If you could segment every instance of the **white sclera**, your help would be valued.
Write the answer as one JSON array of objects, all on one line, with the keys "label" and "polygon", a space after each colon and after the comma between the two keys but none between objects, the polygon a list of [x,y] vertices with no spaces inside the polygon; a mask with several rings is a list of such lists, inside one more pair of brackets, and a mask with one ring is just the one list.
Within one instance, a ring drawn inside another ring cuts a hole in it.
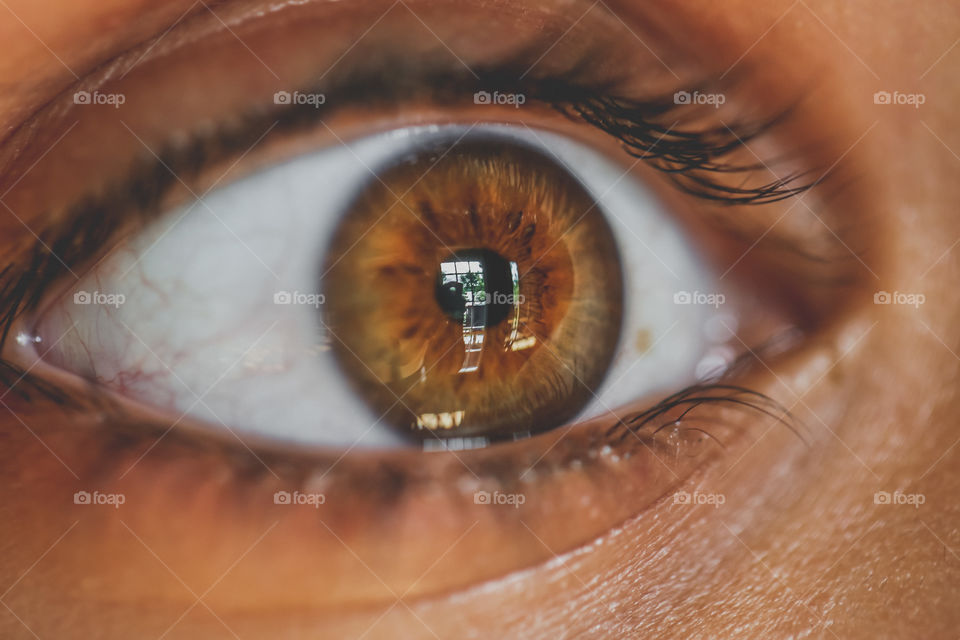
[{"label": "white sclera", "polygon": [[[339,220],[357,193],[375,177],[370,172],[428,143],[459,138],[466,130],[460,126],[404,128],[298,157],[211,192],[201,201],[167,213],[117,250],[45,313],[39,328],[44,344],[53,346],[48,357],[66,370],[95,378],[131,398],[177,415],[185,414],[258,437],[319,446],[399,446],[405,441],[377,417],[346,382],[329,348],[332,337],[320,323],[323,302],[320,281],[322,257]],[[493,125],[475,127],[469,135],[499,136],[540,149],[566,167],[598,201],[618,243],[624,276],[624,313],[621,345],[596,399],[581,417],[598,415],[655,392],[672,391],[694,379],[697,364],[710,345],[703,328],[719,312],[702,298],[713,291],[712,279],[679,228],[651,193],[621,166],[583,145],[553,133]],[[677,295],[689,292],[692,304],[676,304]]]}]

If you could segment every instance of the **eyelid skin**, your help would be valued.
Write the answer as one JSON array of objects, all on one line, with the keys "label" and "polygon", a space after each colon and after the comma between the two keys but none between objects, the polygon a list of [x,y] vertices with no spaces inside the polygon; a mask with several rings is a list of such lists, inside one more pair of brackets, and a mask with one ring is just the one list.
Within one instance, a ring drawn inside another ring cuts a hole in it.
[{"label": "eyelid skin", "polygon": [[[190,585],[214,583],[235,558],[255,547],[208,597],[215,610],[265,612],[273,608],[297,612],[390,602],[402,593],[426,603],[430,598],[548,560],[557,554],[589,543],[605,533],[642,557],[647,590],[667,581],[657,574],[656,552],[698,554],[698,541],[675,534],[694,528],[668,504],[671,489],[722,476],[718,461],[738,459],[762,433],[771,433],[759,450],[771,455],[734,476],[716,481],[732,501],[776,490],[765,485],[774,468],[781,474],[809,449],[775,417],[743,411],[739,406],[706,403],[685,423],[691,428],[677,441],[669,427],[657,433],[637,434],[603,419],[536,440],[487,451],[441,453],[425,464],[420,458],[298,457],[291,451],[266,453],[256,442],[247,449],[226,432],[219,438],[196,438],[188,423],[164,436],[166,426],[98,411],[64,414],[63,424],[44,429],[43,438],[84,481],[78,480],[25,431],[15,433],[13,450],[30,452],[40,463],[18,480],[46,482],[65,513],[78,513],[69,501],[73,490],[120,491],[129,498],[124,511],[85,513],[75,536],[92,551],[64,562],[73,577],[100,575],[103,583],[86,586],[93,598],[109,601],[118,586],[131,607],[152,600],[179,610],[194,600],[159,567],[149,578],[124,574],[123,560],[138,561],[145,549],[124,527],[146,536],[147,544]],[[837,355],[848,342],[828,331],[817,344],[775,360],[777,375],[757,365],[731,382],[774,397],[782,395],[781,381],[811,380],[807,359],[811,353]],[[321,514],[316,509],[284,510],[273,501],[276,491],[318,491],[329,497]],[[482,509],[475,492],[524,493],[525,503],[516,508]],[[650,522],[646,533],[624,543],[614,527],[639,514]],[[29,174],[21,185],[24,193],[37,194],[51,174]],[[866,208],[855,190],[842,196],[854,202],[851,225]],[[9,405],[29,422],[30,407],[10,395]],[[651,423],[652,431],[673,421],[686,406]],[[835,305],[838,288],[826,287],[817,295]],[[645,404],[626,408],[623,418],[648,409]],[[266,575],[270,593],[247,590],[250,584],[264,585]],[[828,166],[840,155],[823,152],[828,161],[808,164]],[[131,117],[130,128],[155,145]],[[832,262],[823,271],[836,276],[839,267]],[[663,547],[663,539],[677,539],[677,547]],[[124,540],[106,549],[100,540]],[[558,568],[555,580],[573,580]],[[747,513],[734,527],[750,525]],[[699,544],[709,540],[701,527]],[[618,448],[615,437],[631,449]],[[437,561],[436,570],[420,575]],[[687,209],[700,208],[683,199]]]}]

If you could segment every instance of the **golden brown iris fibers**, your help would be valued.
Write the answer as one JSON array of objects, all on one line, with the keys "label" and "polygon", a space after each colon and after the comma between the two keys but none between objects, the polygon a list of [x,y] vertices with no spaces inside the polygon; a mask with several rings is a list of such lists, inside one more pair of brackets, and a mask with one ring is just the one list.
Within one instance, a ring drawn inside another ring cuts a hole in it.
[{"label": "golden brown iris fibers", "polygon": [[414,436],[461,436],[499,438],[554,427],[575,416],[593,396],[613,357],[621,325],[622,285],[619,256],[611,232],[595,202],[572,175],[541,153],[506,140],[488,139],[432,147],[389,166],[358,195],[334,234],[324,267],[325,315],[331,346],[351,383],[384,421]]}]

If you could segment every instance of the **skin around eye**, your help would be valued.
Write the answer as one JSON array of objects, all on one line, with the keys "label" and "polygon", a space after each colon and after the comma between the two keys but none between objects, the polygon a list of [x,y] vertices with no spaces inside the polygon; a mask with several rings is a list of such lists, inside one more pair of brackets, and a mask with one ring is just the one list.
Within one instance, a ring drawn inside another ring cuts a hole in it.
[{"label": "skin around eye", "polygon": [[501,140],[435,147],[380,173],[379,178],[344,215],[323,269],[327,296],[325,324],[333,335],[333,350],[362,396],[401,430],[421,435],[503,437],[552,428],[575,416],[598,390],[619,342],[622,311],[622,282],[617,245],[599,207],[573,177],[545,156]]},{"label": "skin around eye", "polygon": [[[695,70],[718,79],[765,72],[741,105],[754,106],[783,88],[802,94],[802,113],[779,148],[797,152],[799,169],[838,167],[841,176],[800,199],[763,207],[755,233],[719,268],[762,275],[774,289],[818,301],[815,326],[787,352],[756,350],[757,374],[737,382],[778,399],[809,425],[809,447],[762,413],[743,418],[743,443],[724,437],[725,412],[707,410],[701,425],[727,448],[709,464],[667,439],[659,460],[635,438],[632,458],[597,431],[559,430],[485,449],[394,458],[353,451],[341,460],[258,453],[278,478],[240,445],[219,448],[201,434],[164,431],[173,419],[128,424],[115,415],[65,409],[30,383],[44,366],[5,367],[0,442],[2,570],[0,637],[215,638],[706,637],[949,638],[960,621],[953,595],[960,580],[958,525],[957,358],[958,189],[957,6],[945,1],[906,4],[843,0],[744,2],[490,2],[400,2],[371,34],[402,16],[407,41],[435,44],[433,55],[474,66],[512,41],[515,22],[545,35],[527,48],[534,58],[588,38],[615,40],[619,28],[634,47],[594,57],[605,68],[616,65],[644,86],[649,78],[634,69],[637,52],[656,51],[664,77],[684,74],[661,45],[668,38],[699,54]],[[325,69],[355,41],[354,53],[378,50],[366,32],[392,2],[170,2],[6,0],[0,8],[2,37],[3,205],[5,259],[13,268],[57,220],[47,214],[122,170],[130,154],[198,121],[211,122],[248,98],[257,73],[289,92]],[[152,34],[160,38],[131,51],[132,61],[186,43],[181,56],[155,56],[153,68],[171,72],[122,87],[128,102],[92,123],[95,106],[53,109],[65,118],[63,128],[23,118],[105,59]],[[803,220],[842,246],[811,274],[783,242]],[[255,37],[236,22],[234,8],[270,19],[311,3],[329,9],[320,21],[288,20],[292,28]],[[236,50],[220,57],[206,39],[178,29],[198,14],[220,28]],[[296,27],[307,59],[332,49],[335,56],[293,78],[283,68]],[[276,504],[275,491],[325,492],[325,505]],[[926,295],[923,305],[875,302],[883,291]],[[124,505],[77,503],[74,493],[124,495]],[[474,488],[515,498],[512,503],[475,503]],[[668,298],[653,308],[683,321],[694,307],[675,307]],[[807,162],[807,144],[832,140],[819,162]],[[369,8],[355,26],[331,14]],[[547,23],[540,16],[557,5],[568,18]],[[641,362],[625,377],[650,380]],[[287,284],[268,283],[266,303]],[[686,201],[699,217],[717,210]],[[787,263],[795,277],[786,279],[774,265]],[[322,252],[311,247],[312,276]]]}]

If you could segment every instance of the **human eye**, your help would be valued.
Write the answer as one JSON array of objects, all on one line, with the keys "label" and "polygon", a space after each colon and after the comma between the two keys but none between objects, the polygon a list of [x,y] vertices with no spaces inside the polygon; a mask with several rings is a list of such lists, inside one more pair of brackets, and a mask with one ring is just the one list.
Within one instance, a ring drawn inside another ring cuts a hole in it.
[{"label": "human eye", "polygon": [[[13,191],[35,215],[36,237],[2,274],[5,375],[29,406],[54,403],[86,429],[62,437],[83,438],[83,467],[104,487],[121,487],[142,524],[151,500],[182,524],[190,517],[150,483],[178,486],[189,478],[210,495],[204,535],[222,535],[232,549],[245,533],[285,518],[265,544],[264,574],[299,591],[269,596],[278,602],[350,602],[409,587],[422,595],[491,578],[577,545],[646,508],[716,460],[746,449],[765,427],[801,432],[788,410],[771,397],[770,369],[756,364],[791,360],[855,278],[842,241],[808,207],[777,226],[797,197],[828,184],[831,154],[794,145],[795,94],[762,95],[749,76],[710,83],[700,63],[667,44],[668,66],[621,21],[602,9],[574,17],[559,9],[506,22],[483,7],[463,4],[468,15],[510,31],[500,44],[463,32],[440,14],[388,10],[372,29],[367,9],[305,3],[260,16],[239,11],[226,32],[211,18],[184,23],[182,37],[134,52],[76,88],[89,96],[124,97],[77,102],[74,91],[35,117],[28,146],[55,141],[52,154]],[[413,568],[427,568],[433,543],[449,547],[475,525],[485,538],[458,546],[444,575],[420,583]],[[299,491],[323,494],[322,513],[284,510],[274,495]],[[303,569],[323,557],[335,567],[336,585]],[[477,495],[516,495],[510,511],[489,509]],[[353,554],[375,558],[373,578],[352,565]],[[491,540],[502,553],[478,559],[473,552]],[[187,557],[200,550],[191,542],[169,552]],[[244,513],[227,495],[254,506]],[[387,547],[413,558],[406,566]]]},{"label": "human eye", "polygon": [[122,244],[37,314],[36,329],[17,332],[38,337],[48,362],[150,406],[257,436],[314,445],[402,445],[405,440],[436,447],[439,437],[478,447],[491,439],[511,439],[563,425],[581,415],[609,413],[617,406],[694,382],[700,361],[730,353],[729,337],[707,336],[709,327],[736,323],[725,301],[660,205],[617,165],[561,135],[528,128],[475,124],[397,129],[303,155],[233,183],[166,214]]}]

